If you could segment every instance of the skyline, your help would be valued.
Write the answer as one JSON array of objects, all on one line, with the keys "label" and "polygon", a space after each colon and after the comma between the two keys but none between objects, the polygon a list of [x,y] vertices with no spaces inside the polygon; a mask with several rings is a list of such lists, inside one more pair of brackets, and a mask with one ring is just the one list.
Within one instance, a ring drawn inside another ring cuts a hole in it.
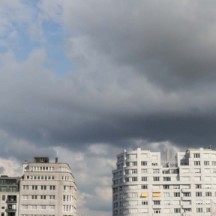
[{"label": "skyline", "polygon": [[43,155],[53,158],[57,156],[62,160],[69,163],[76,178],[81,196],[81,210],[89,216],[110,216],[112,211],[111,174],[115,166],[116,156],[122,149],[140,147],[164,153],[167,145],[173,153],[191,147],[203,147],[214,146],[216,138],[215,132],[216,120],[215,112],[216,102],[215,92],[216,72],[215,8],[216,2],[212,1],[166,0],[162,1],[146,0],[133,1],[95,0],[82,1],[78,0],[18,0],[8,1],[0,0],[0,149],[0,171],[9,175],[20,173],[19,166],[24,159],[30,160],[34,155]]}]

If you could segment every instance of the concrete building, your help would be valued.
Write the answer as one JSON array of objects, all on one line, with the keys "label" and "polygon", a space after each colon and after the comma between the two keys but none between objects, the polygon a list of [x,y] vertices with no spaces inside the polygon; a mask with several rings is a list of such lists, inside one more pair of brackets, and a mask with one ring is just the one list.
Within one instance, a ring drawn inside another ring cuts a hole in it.
[{"label": "concrete building", "polygon": [[68,164],[64,163],[59,163],[56,158],[56,162],[50,162],[48,157],[35,157],[33,162],[24,162],[23,167],[23,175],[20,182],[19,216],[76,216],[76,195],[77,190],[71,170]]},{"label": "concrete building", "polygon": [[184,152],[178,152],[173,163],[169,162],[161,163],[161,153],[142,150],[138,148],[135,150],[129,151],[125,151],[117,156],[117,166],[113,173],[113,216],[154,216],[158,215],[167,216],[198,216],[211,216],[216,215],[216,151],[211,149],[206,149],[202,148],[196,149],[189,149]]},{"label": "concrete building", "polygon": [[0,216],[18,216],[19,206],[18,202],[19,200],[19,180],[20,178],[4,176],[2,175],[0,178]]}]

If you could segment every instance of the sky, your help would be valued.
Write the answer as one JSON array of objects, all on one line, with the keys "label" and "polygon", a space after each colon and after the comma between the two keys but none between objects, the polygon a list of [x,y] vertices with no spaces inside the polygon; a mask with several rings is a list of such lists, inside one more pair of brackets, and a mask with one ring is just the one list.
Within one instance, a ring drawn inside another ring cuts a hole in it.
[{"label": "sky", "polygon": [[216,4],[215,0],[93,0],[16,0],[10,1],[0,0],[0,150],[0,173],[19,176],[21,163],[26,159],[31,161],[34,155],[48,156],[52,158],[58,156],[60,161],[70,163],[79,191],[79,214],[85,216],[111,216],[112,208],[112,171],[115,167],[116,155],[126,149],[141,148],[164,153],[168,145],[173,153],[191,147],[207,147],[211,145],[215,148],[216,132],[216,95]]}]

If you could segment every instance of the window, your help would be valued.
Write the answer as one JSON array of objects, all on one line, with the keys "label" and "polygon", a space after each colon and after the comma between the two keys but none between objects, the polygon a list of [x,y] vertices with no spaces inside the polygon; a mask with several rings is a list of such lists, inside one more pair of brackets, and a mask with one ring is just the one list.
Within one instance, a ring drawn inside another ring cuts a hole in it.
[{"label": "window", "polygon": [[141,169],[141,173],[147,173],[147,169]]},{"label": "window", "polygon": [[202,185],[200,184],[196,184],[195,187],[197,189],[201,189],[202,187]]},{"label": "window", "polygon": [[142,205],[148,205],[148,201],[142,201]]},{"label": "window", "polygon": [[141,166],[147,166],[147,161],[141,161]]},{"label": "window", "polygon": [[37,195],[32,195],[32,199],[37,199]]},{"label": "window", "polygon": [[209,161],[204,161],[204,165],[207,166],[209,165]]},{"label": "window", "polygon": [[197,166],[201,165],[200,164],[200,161],[194,161],[194,165]]},{"label": "window", "polygon": [[171,177],[163,177],[163,180],[166,181],[171,181]]},{"label": "window", "polygon": [[203,209],[201,208],[197,208],[196,211],[198,213],[202,213],[203,211]]},{"label": "window", "polygon": [[156,174],[160,173],[159,170],[160,169],[153,169],[153,173]]},{"label": "window", "polygon": [[174,208],[174,213],[181,213],[181,209],[179,208]]},{"label": "window", "polygon": [[32,190],[37,190],[38,189],[37,185],[33,185],[32,188]]},{"label": "window", "polygon": [[132,162],[132,166],[137,166],[137,162]]},{"label": "window", "polygon": [[207,197],[212,196],[212,192],[206,192],[205,194]]},{"label": "window", "polygon": [[144,189],[148,189],[148,185],[141,185],[141,188]]},{"label": "window", "polygon": [[170,197],[170,193],[168,192],[164,192],[164,197]]},{"label": "window", "polygon": [[29,189],[29,185],[23,185],[23,190],[28,190]]},{"label": "window", "polygon": [[183,196],[188,197],[192,196],[191,195],[191,193],[190,192],[187,192],[183,193]]},{"label": "window", "polygon": [[163,189],[169,189],[171,187],[168,185],[163,185]]},{"label": "window", "polygon": [[194,156],[194,158],[200,158],[200,153],[195,153]]},{"label": "window", "polygon": [[153,203],[154,201],[154,205],[160,205],[160,201],[158,200],[154,200]]},{"label": "window", "polygon": [[202,192],[196,192],[196,197],[201,197],[202,196]]},{"label": "window", "polygon": [[147,181],[147,177],[142,177],[141,180],[143,181]]},{"label": "window", "polygon": [[131,170],[132,174],[137,174],[137,169],[133,169]]},{"label": "window", "polygon": [[153,181],[160,181],[160,177],[153,177]]},{"label": "window", "polygon": [[5,201],[5,195],[2,195],[2,200]]},{"label": "window", "polygon": [[174,192],[174,197],[180,197],[180,192]]},{"label": "window", "polygon": [[206,208],[206,212],[211,212],[211,208]]},{"label": "window", "polygon": [[46,186],[44,185],[42,185],[41,188],[41,190],[46,190]]},{"label": "window", "polygon": [[154,209],[154,213],[156,214],[160,214],[161,212],[161,210],[159,209]]},{"label": "window", "polygon": [[41,199],[46,199],[46,195],[41,195]]},{"label": "window", "polygon": [[50,195],[50,199],[53,200],[55,199],[55,195]]},{"label": "window", "polygon": [[50,185],[50,190],[55,190],[55,185]]},{"label": "window", "polygon": [[137,181],[137,177],[132,177],[132,182],[133,182]]}]

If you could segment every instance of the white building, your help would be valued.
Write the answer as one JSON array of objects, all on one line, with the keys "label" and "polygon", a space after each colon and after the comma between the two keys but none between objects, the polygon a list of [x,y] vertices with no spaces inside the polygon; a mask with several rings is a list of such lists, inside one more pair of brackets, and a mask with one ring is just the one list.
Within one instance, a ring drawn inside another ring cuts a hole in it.
[{"label": "white building", "polygon": [[48,157],[35,157],[33,162],[25,162],[23,165],[23,175],[20,181],[20,185],[19,216],[76,216],[76,194],[77,190],[71,170],[68,164],[64,163],[59,163],[56,158],[56,162],[50,162]]},{"label": "white building", "polygon": [[173,163],[162,163],[160,153],[138,149],[131,151],[125,151],[117,156],[117,166],[113,173],[113,216],[154,216],[158,215],[167,216],[185,216],[190,215],[211,216],[216,215],[216,151],[211,149],[189,149],[185,152],[178,152],[175,158],[177,160]]}]

